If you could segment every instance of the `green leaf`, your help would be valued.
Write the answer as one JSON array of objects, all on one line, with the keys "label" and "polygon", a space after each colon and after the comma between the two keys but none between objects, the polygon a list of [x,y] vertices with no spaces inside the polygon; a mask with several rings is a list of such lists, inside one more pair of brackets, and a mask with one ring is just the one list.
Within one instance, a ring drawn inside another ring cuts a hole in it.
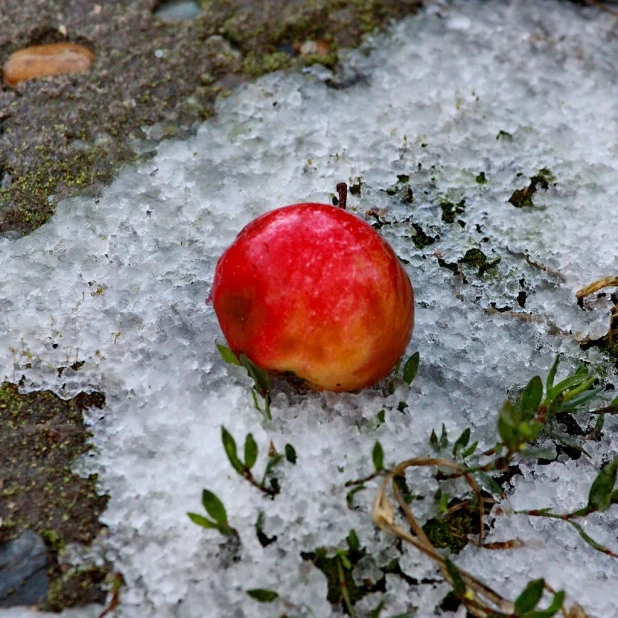
[{"label": "green leaf", "polygon": [[408,359],[405,364],[403,370],[403,378],[406,383],[410,385],[413,381],[417,373],[419,365],[420,356],[418,351],[411,355]]},{"label": "green leaf", "polygon": [[286,460],[290,463],[292,464],[296,464],[297,460],[297,456],[295,448],[290,444],[286,444],[284,448]]},{"label": "green leaf", "polygon": [[599,414],[596,420],[594,429],[593,430],[594,434],[598,437],[600,434],[603,428],[605,421],[605,414]]},{"label": "green leaf", "polygon": [[563,606],[565,595],[565,591],[558,591],[554,596],[552,603],[547,609],[543,610],[535,611],[527,615],[526,618],[551,618],[557,614],[561,610]]},{"label": "green leaf", "polygon": [[439,442],[439,446],[440,450],[443,450],[447,448],[449,443],[448,438],[447,431],[445,426],[443,422],[442,427],[441,434]]},{"label": "green leaf", "polygon": [[481,483],[485,488],[487,490],[494,495],[502,496],[504,492],[500,486],[491,476],[484,472],[478,472],[477,474]]},{"label": "green leaf", "polygon": [[592,376],[583,382],[576,388],[574,388],[565,393],[563,400],[563,404],[566,403],[578,395],[582,394],[589,390],[597,380],[597,376]]},{"label": "green leaf", "polygon": [[499,413],[498,420],[498,432],[501,439],[510,451],[516,451],[521,443],[521,438],[518,429],[520,420],[518,412],[511,402],[506,401],[503,405]]},{"label": "green leaf", "polygon": [[200,526],[205,528],[216,529],[222,534],[228,536],[237,536],[237,531],[228,524],[224,522],[220,523],[212,521],[207,518],[195,513],[186,513],[192,522]]},{"label": "green leaf", "polygon": [[588,373],[586,364],[582,362],[580,364],[575,372],[575,375],[580,375],[578,374],[587,375],[587,373]]},{"label": "green leaf", "polygon": [[610,505],[618,471],[618,458],[603,467],[592,484],[589,493],[588,506],[593,507],[601,511],[606,510]]},{"label": "green leaf", "polygon": [[432,430],[429,441],[430,445],[434,451],[439,452],[439,448],[437,434],[436,436],[435,430],[432,429]]},{"label": "green leaf", "polygon": [[448,509],[449,497],[448,493],[444,492],[440,492],[439,499],[438,512],[442,513],[446,513]]},{"label": "green leaf", "polygon": [[352,569],[352,565],[346,553],[342,550],[341,550],[337,552],[337,557],[340,561],[343,567],[348,571]]},{"label": "green leaf", "polygon": [[524,457],[539,459],[552,460],[556,458],[556,452],[551,449],[547,448],[527,448],[521,451],[520,450],[520,455]]},{"label": "green leaf", "polygon": [[475,442],[463,451],[461,455],[463,459],[467,458],[475,452],[478,446],[478,441],[475,441]]},{"label": "green leaf", "polygon": [[587,375],[575,374],[564,379],[547,392],[547,398],[550,402],[554,400],[557,395],[566,393],[566,391],[579,387],[580,385],[588,380]]},{"label": "green leaf", "polygon": [[244,464],[247,469],[251,469],[255,464],[257,459],[258,451],[258,447],[251,433],[249,433],[246,437],[244,448]]},{"label": "green leaf", "polygon": [[239,474],[243,475],[244,471],[243,466],[237,455],[236,443],[232,435],[228,432],[224,426],[222,426],[222,442],[229,461],[232,466]]},{"label": "green leaf", "polygon": [[[553,386],[555,377],[560,360],[560,356],[557,355],[555,360],[551,367],[546,380],[546,393],[548,393]],[[547,394],[546,396],[546,402],[547,400]]]},{"label": "green leaf", "polygon": [[455,593],[459,596],[465,595],[467,589],[462,577],[459,571],[455,565],[450,559],[446,558],[445,561],[445,566],[448,573],[452,581],[452,586]]},{"label": "green leaf", "polygon": [[374,466],[376,471],[381,471],[384,467],[384,454],[383,449],[379,441],[376,441],[372,453],[372,457]]},{"label": "green leaf", "polygon": [[220,528],[218,524],[201,515],[195,513],[189,512],[187,514],[190,520],[194,523],[205,528],[216,529]]},{"label": "green leaf", "polygon": [[528,421],[534,418],[543,398],[543,386],[541,378],[538,376],[534,376],[528,383],[518,399],[518,405],[522,420]]},{"label": "green leaf", "polygon": [[385,410],[383,409],[377,413],[376,417],[377,423],[377,427],[380,427],[385,421]]},{"label": "green leaf", "polygon": [[618,396],[611,401],[609,405],[614,408],[617,408],[618,410]]},{"label": "green leaf", "polygon": [[272,590],[266,589],[251,589],[247,590],[247,594],[252,598],[260,602],[265,603],[269,603],[274,601],[279,598],[278,593]]},{"label": "green leaf", "polygon": [[598,396],[604,389],[600,387],[592,390],[587,390],[575,396],[567,398],[567,395],[573,391],[570,391],[564,396],[557,412],[572,411]]},{"label": "green leaf", "polygon": [[244,355],[241,355],[239,361],[246,370],[255,383],[256,389],[262,397],[266,397],[267,394],[270,388],[270,384],[268,374],[254,363],[250,359]]},{"label": "green leaf", "polygon": [[202,503],[207,513],[219,524],[227,524],[227,514],[224,505],[216,495],[208,490],[204,489],[202,493]]},{"label": "green leaf", "polygon": [[347,540],[350,550],[355,551],[359,551],[360,547],[360,542],[357,534],[354,529],[351,529],[348,535]]},{"label": "green leaf", "polygon": [[529,582],[523,591],[514,602],[515,613],[519,615],[525,614],[533,610],[538,604],[542,598],[544,590],[545,583],[544,579],[539,579]]},{"label": "green leaf", "polygon": [[470,428],[466,428],[458,438],[454,444],[452,452],[455,457],[460,450],[466,447],[469,441],[471,432]]},{"label": "green leaf", "polygon": [[581,538],[590,546],[596,550],[602,552],[607,552],[606,548],[601,544],[588,535],[584,530],[581,525],[576,522],[572,520],[567,520],[569,524],[577,530]]},{"label": "green leaf", "polygon": [[231,349],[224,345],[220,344],[216,344],[217,349],[224,362],[228,364],[241,365],[240,361],[237,357],[231,350]]}]

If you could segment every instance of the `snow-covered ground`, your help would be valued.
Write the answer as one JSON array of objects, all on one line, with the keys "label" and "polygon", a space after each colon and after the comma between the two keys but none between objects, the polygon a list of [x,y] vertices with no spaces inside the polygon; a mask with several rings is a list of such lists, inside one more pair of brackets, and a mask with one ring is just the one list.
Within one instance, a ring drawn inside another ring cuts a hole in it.
[{"label": "snow-covered ground", "polygon": [[[431,6],[343,57],[344,76],[321,69],[270,75],[219,102],[217,116],[204,124],[192,140],[162,143],[153,161],[124,171],[99,199],[78,198],[61,202],[51,222],[19,241],[0,240],[0,374],[14,379],[16,358],[9,348],[26,349],[34,356],[33,368],[25,371],[28,389],[52,388],[66,397],[89,387],[106,393],[108,407],[89,418],[96,448],[81,468],[99,474],[101,489],[112,497],[103,518],[110,533],[98,544],[126,579],[119,617],[231,618],[282,615],[337,616],[326,598],[326,577],[300,554],[321,547],[342,547],[351,528],[375,560],[365,574],[398,558],[403,572],[416,579],[439,577],[433,564],[374,529],[369,512],[376,485],[356,495],[357,510],[347,509],[345,482],[372,472],[371,447],[380,440],[387,464],[427,453],[429,432],[444,423],[454,436],[468,425],[486,447],[495,441],[496,413],[507,393],[547,370],[556,354],[604,363],[599,352],[581,352],[576,339],[606,332],[608,306],[582,312],[573,292],[598,277],[617,273],[618,113],[618,41],[616,21],[605,13],[552,1],[470,1]],[[341,179],[354,184],[361,177],[361,196],[351,196],[351,206],[362,213],[372,207],[386,210],[382,232],[405,261],[417,294],[416,326],[409,352],[420,351],[421,366],[414,384],[386,398],[378,390],[352,394],[274,395],[272,423],[265,423],[253,406],[246,376],[220,359],[214,345],[222,340],[213,310],[205,304],[217,258],[249,220],[276,206],[307,201],[328,202]],[[616,617],[617,560],[593,550],[562,523],[507,515],[498,517],[489,540],[524,539],[526,547],[494,553],[467,546],[456,562],[508,596],[517,594],[530,579],[543,576],[598,618]],[[560,512],[582,506],[600,463],[616,455],[615,422],[608,419],[602,441],[586,443],[592,458],[566,459],[544,466],[522,466],[523,476],[515,476],[509,502],[515,508],[553,507]],[[287,442],[295,447],[299,463],[282,465],[281,493],[271,501],[234,472],[224,454],[219,432],[222,424],[241,442],[252,431],[260,450],[257,468],[263,468],[270,439],[280,452]],[[415,609],[418,616],[430,616],[449,590],[445,583],[410,586],[398,575],[388,575],[386,592],[365,597],[357,607],[361,615],[385,600],[384,617]],[[196,527],[185,512],[199,511],[202,487],[219,495],[242,542],[236,557],[219,532]],[[482,277],[464,264],[466,282],[437,262],[455,263],[473,247],[500,263]],[[533,197],[536,207],[517,209],[506,200],[545,167],[556,179]],[[616,508],[585,522],[587,533],[617,550]],[[260,604],[245,593],[248,588],[275,589],[286,603]],[[466,200],[454,223],[443,222],[440,202]],[[259,511],[264,512],[264,532],[278,540],[263,548],[253,528]],[[424,480],[415,489],[428,495],[419,512],[429,514],[436,481]],[[86,361],[80,371],[56,375],[68,356]],[[418,248],[411,238],[419,229],[436,241]],[[530,313],[535,319],[526,321],[491,307]],[[27,609],[0,612],[10,618],[30,615]],[[386,421],[376,429],[375,416],[386,407]],[[70,615],[92,616],[96,610],[80,609]],[[408,402],[404,414],[396,410],[398,401]]]}]

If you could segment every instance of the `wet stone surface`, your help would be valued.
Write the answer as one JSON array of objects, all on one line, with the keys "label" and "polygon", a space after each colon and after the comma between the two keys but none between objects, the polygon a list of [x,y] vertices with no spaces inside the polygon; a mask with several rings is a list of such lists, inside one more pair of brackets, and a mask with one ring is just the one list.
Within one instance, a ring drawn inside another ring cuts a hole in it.
[{"label": "wet stone surface", "polygon": [[0,608],[24,605],[37,605],[43,603],[47,596],[49,585],[48,578],[45,568],[47,564],[47,550],[42,538],[31,530],[25,530],[17,539],[0,544]]},{"label": "wet stone surface", "polygon": [[[196,3],[135,0],[102,3],[80,0],[67,3],[56,0],[7,0],[0,11],[0,64],[4,64],[12,53],[31,46],[67,42],[83,45],[97,56],[89,74],[59,76],[22,82],[14,89],[3,80],[0,93],[0,236],[16,239],[49,220],[60,197],[88,189],[96,193],[99,186],[110,181],[121,164],[152,154],[157,139],[190,134],[199,122],[212,115],[215,98],[248,79],[279,69],[317,62],[332,65],[337,62],[337,49],[357,45],[363,35],[393,19],[415,12],[420,0],[363,0],[349,4],[336,0],[300,0],[290,3],[283,0],[203,2],[201,10],[195,12]],[[295,54],[305,41],[321,41],[320,46],[305,46],[306,54]]]},{"label": "wet stone surface", "polygon": [[86,408],[102,408],[106,399],[99,393],[82,393],[66,402],[48,390],[21,394],[17,385],[5,381],[0,387],[0,606],[33,605],[56,610],[81,603],[105,600],[105,590],[101,588],[107,569],[98,565],[85,564],[76,570],[64,561],[61,553],[69,544],[88,545],[104,530],[98,519],[107,502],[107,497],[97,494],[95,476],[81,478],[72,471],[76,459],[87,452],[89,434],[83,425],[82,414]]}]

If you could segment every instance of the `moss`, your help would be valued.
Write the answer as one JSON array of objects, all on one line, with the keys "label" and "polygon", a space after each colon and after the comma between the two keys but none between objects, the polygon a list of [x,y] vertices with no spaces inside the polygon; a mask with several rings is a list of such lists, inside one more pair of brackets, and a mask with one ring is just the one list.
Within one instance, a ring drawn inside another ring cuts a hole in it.
[{"label": "moss", "polygon": [[[478,513],[468,505],[448,513],[442,517],[431,519],[424,524],[423,529],[434,546],[439,549],[448,549],[455,554],[459,553],[468,543],[468,535],[475,535],[479,533],[479,526]],[[450,507],[455,506],[451,503]]]},{"label": "moss", "polygon": [[39,156],[36,169],[19,174],[11,186],[0,190],[0,232],[4,229],[26,232],[47,222],[54,212],[53,196],[92,186],[96,183],[108,182],[112,178],[115,168],[107,164],[107,151],[96,147],[72,153],[64,158],[55,156],[54,152],[44,145],[39,145],[36,149]]},{"label": "moss", "polygon": [[[57,199],[109,182],[121,165],[137,160],[132,144],[143,128],[164,122],[178,127],[178,137],[188,136],[197,122],[212,116],[215,97],[228,93],[231,85],[288,67],[319,63],[332,68],[338,61],[337,48],[356,46],[364,33],[418,10],[420,0],[301,0],[292,4],[274,0],[252,3],[239,0],[204,2],[207,7],[194,21],[172,25],[153,20],[146,12],[117,3],[109,8],[114,13],[103,21],[92,15],[88,0],[76,0],[68,5],[65,19],[97,49],[97,59],[88,76],[47,82],[30,82],[27,97],[10,90],[5,93],[11,114],[1,119],[3,138],[0,148],[1,171],[12,177],[12,185],[0,191],[0,234],[10,231],[25,234],[46,222],[53,214]],[[9,52],[32,43],[30,25],[33,21],[34,3],[16,3],[0,16],[0,25],[18,24],[2,51]],[[329,45],[329,54],[297,57],[280,49],[309,40],[324,41]],[[74,151],[75,139],[92,142],[90,149]],[[99,135],[111,137],[104,148],[95,145]],[[167,50],[163,58],[154,57],[153,49]],[[220,37],[215,45],[213,35]],[[122,57],[122,70],[117,70]]]},{"label": "moss", "polygon": [[276,52],[259,56],[250,51],[244,59],[242,67],[244,73],[252,77],[258,77],[267,73],[285,69],[290,67],[292,63],[292,59],[290,55],[283,52]]},{"label": "moss", "polygon": [[100,567],[70,569],[64,572],[54,569],[50,571],[51,579],[46,602],[44,609],[47,611],[60,612],[68,608],[93,603],[104,604],[107,595],[105,583],[109,576],[109,571],[107,567]]},{"label": "moss", "polygon": [[[49,390],[20,394],[17,384],[5,382],[0,385],[0,468],[3,477],[0,486],[0,539],[8,541],[27,529],[35,530],[46,543],[50,558],[50,594],[66,586],[58,582],[64,571],[58,561],[59,552],[69,543],[88,544],[100,533],[103,527],[97,519],[107,503],[107,497],[98,494],[96,488],[97,478],[95,474],[83,479],[72,472],[74,460],[89,450],[88,442],[89,435],[83,424],[82,411],[90,406],[102,407],[106,398],[100,393],[82,393],[65,402]],[[105,595],[101,588],[84,588],[80,583],[81,596],[74,601],[86,603]]]},{"label": "moss", "polygon": [[485,268],[488,262],[486,255],[479,249],[474,248],[468,250],[461,259],[460,263],[468,265],[474,268]]},{"label": "moss", "polygon": [[306,66],[310,66],[316,64],[320,64],[328,68],[333,69],[337,65],[338,61],[338,52],[336,48],[333,48],[327,55],[313,54],[308,54],[301,57],[302,63]]},{"label": "moss", "polygon": [[551,171],[546,168],[542,168],[534,175],[530,177],[530,184],[522,189],[515,190],[509,199],[508,202],[517,208],[534,207],[533,198],[539,187],[547,191],[551,183],[554,183],[555,178]]},{"label": "moss", "polygon": [[489,260],[485,254],[479,248],[474,248],[467,250],[463,257],[459,261],[459,263],[473,268],[478,269],[479,276],[481,276],[490,269],[495,267],[500,262],[500,258],[496,258],[493,260]]},{"label": "moss", "polygon": [[[352,576],[352,569],[347,569],[340,563],[341,559],[338,555],[330,556],[325,548],[318,548],[314,553],[303,554],[303,558],[311,560],[318,569],[323,572],[327,580],[328,590],[327,595],[327,599],[333,606],[342,605],[344,600],[342,594],[342,587],[346,588],[351,602],[353,605],[367,593],[356,584]],[[352,568],[361,556],[356,559],[350,560]],[[343,573],[343,583],[340,574]]]},{"label": "moss", "polygon": [[478,184],[483,185],[487,183],[487,179],[485,173],[486,172],[481,171],[476,177],[475,179],[477,183]]},{"label": "moss", "polygon": [[428,246],[434,243],[436,238],[426,234],[422,228],[419,224],[413,223],[412,226],[413,231],[412,240],[416,248],[423,249]]},{"label": "moss", "polygon": [[440,203],[440,207],[442,211],[442,221],[448,223],[454,223],[458,215],[465,213],[465,199],[462,199],[456,204],[451,201],[447,200],[442,200]]},{"label": "moss", "polygon": [[414,194],[409,182],[410,178],[409,175],[403,174],[397,176],[397,183],[386,190],[386,193],[391,196],[396,196],[402,202],[406,204],[412,204],[414,201]]}]

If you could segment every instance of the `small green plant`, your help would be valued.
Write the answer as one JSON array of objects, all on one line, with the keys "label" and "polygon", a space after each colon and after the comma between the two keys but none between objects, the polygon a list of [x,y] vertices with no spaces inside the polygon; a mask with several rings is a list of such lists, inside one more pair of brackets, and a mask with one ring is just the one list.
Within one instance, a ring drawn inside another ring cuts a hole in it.
[{"label": "small green plant", "polygon": [[270,408],[270,382],[268,374],[244,355],[237,357],[231,349],[224,345],[220,344],[216,344],[217,349],[223,360],[228,364],[240,366],[245,368],[249,376],[253,380],[254,384],[251,390],[254,406],[263,415],[267,421],[272,421],[272,416]]},{"label": "small green plant", "polygon": [[205,489],[202,491],[202,504],[206,512],[211,519],[202,515],[191,512],[187,513],[190,520],[201,527],[215,529],[225,536],[238,536],[237,531],[229,524],[225,507],[219,498],[213,493]]},{"label": "small green plant", "polygon": [[[544,383],[539,376],[533,377],[514,402],[506,401],[498,414],[497,425],[498,440],[493,448],[477,453],[478,441],[470,444],[471,432],[467,427],[452,444],[444,424],[439,435],[432,431],[428,444],[438,457],[416,458],[407,460],[390,469],[384,469],[382,448],[377,442],[373,450],[374,472],[365,478],[348,483],[355,488],[348,494],[361,490],[370,479],[383,477],[373,508],[372,517],[377,525],[411,544],[436,562],[459,600],[473,616],[499,618],[550,618],[560,612],[565,616],[570,615],[564,606],[565,592],[554,592],[542,579],[530,582],[514,602],[509,601],[466,572],[458,569],[451,560],[438,551],[428,536],[428,530],[420,525],[408,506],[411,501],[402,488],[406,470],[415,467],[430,467],[436,469],[435,479],[440,483],[462,477],[468,484],[472,495],[452,500],[442,488],[436,494],[438,521],[462,509],[478,513],[478,546],[490,549],[515,548],[522,543],[516,540],[501,543],[484,543],[485,505],[504,493],[497,479],[521,457],[552,457],[552,452],[537,446],[538,439],[543,436],[560,442],[561,438],[553,430],[554,422],[564,414],[587,413],[603,418],[604,414],[618,414],[618,397],[605,406],[590,410],[589,405],[598,398],[603,388],[594,386],[599,381],[581,366],[571,375],[556,383],[559,358],[555,360]],[[618,502],[618,491],[615,487],[618,473],[618,458],[603,466],[589,489],[587,506],[572,512],[560,514],[546,508],[517,512],[533,517],[545,517],[563,521],[572,526],[586,543],[596,550],[614,557],[618,554],[591,538],[576,520],[607,509]],[[397,512],[387,495],[388,485],[407,524],[405,528],[396,523]],[[538,608],[546,592],[553,596],[544,610]],[[582,609],[578,616],[586,616]]]},{"label": "small green plant", "polygon": [[258,454],[258,447],[252,434],[246,435],[244,446],[244,461],[239,457],[235,440],[225,427],[222,427],[222,440],[225,452],[231,465],[235,471],[263,493],[273,498],[280,492],[279,482],[275,474],[276,468],[286,459],[293,465],[296,461],[296,450],[290,445],[285,446],[285,456],[277,452],[271,441],[268,452],[268,460],[261,480],[256,479],[252,471],[257,460]]}]

